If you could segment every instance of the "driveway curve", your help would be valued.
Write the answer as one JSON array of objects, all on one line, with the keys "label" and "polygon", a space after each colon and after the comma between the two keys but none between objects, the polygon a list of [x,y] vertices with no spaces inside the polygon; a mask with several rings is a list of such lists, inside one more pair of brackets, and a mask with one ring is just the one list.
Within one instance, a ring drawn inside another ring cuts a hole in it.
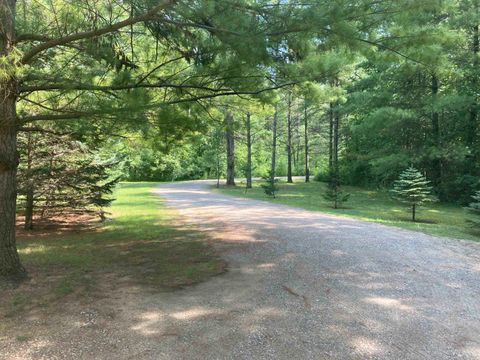
[{"label": "driveway curve", "polygon": [[229,265],[228,273],[184,292],[171,306],[178,307],[172,323],[183,335],[163,343],[162,351],[156,358],[181,359],[480,359],[480,247],[477,243],[436,237],[379,224],[303,210],[286,206],[218,194],[209,190],[210,181],[198,181],[162,185],[155,191],[180,213],[182,221],[209,234]]}]

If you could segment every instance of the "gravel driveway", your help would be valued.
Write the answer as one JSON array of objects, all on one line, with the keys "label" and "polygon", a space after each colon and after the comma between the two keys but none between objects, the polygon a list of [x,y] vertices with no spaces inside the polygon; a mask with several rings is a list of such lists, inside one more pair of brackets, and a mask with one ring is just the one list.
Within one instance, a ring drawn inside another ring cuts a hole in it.
[{"label": "gravel driveway", "polygon": [[373,223],[322,214],[253,200],[236,198],[210,192],[207,182],[187,182],[162,186],[157,192],[179,211],[186,221],[214,235],[229,264],[229,273],[185,292],[178,301],[177,324],[182,335],[165,348],[166,358],[207,359],[480,359],[480,245],[472,242],[446,239]]},{"label": "gravel driveway", "polygon": [[150,292],[134,285],[126,287],[112,280],[105,290],[106,296],[91,304],[80,304],[45,319],[37,319],[34,313],[19,326],[35,331],[38,322],[45,322],[48,331],[35,334],[34,340],[22,342],[9,337],[0,347],[0,359],[169,359],[289,359],[480,359],[480,243],[439,238],[383,225],[327,215],[259,201],[236,198],[210,192],[208,182],[186,182],[163,185],[155,191],[181,214],[182,221],[206,232],[229,264],[228,272],[201,284],[182,290],[164,293]]}]

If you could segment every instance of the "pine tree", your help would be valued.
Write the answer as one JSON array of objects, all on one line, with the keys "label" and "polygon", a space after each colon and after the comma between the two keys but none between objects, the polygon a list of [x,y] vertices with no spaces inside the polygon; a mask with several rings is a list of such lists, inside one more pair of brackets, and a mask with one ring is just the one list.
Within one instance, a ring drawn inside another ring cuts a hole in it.
[{"label": "pine tree", "polygon": [[399,179],[394,182],[394,187],[392,190],[393,197],[398,200],[411,206],[412,216],[412,221],[416,221],[416,208],[428,202],[431,202],[436,200],[432,193],[432,187],[429,185],[430,183],[418,170],[411,166],[405,170],[400,174]]},{"label": "pine tree", "polygon": [[480,230],[480,191],[477,191],[472,197],[473,201],[466,208],[470,215],[467,221],[475,230]]},{"label": "pine tree", "polygon": [[263,178],[266,182],[260,186],[264,189],[265,194],[274,198],[279,189],[276,183],[277,183],[278,180],[276,179],[272,170],[270,170],[267,176],[263,177]]},{"label": "pine tree", "polygon": [[19,145],[21,164],[17,173],[19,201],[18,208],[25,213],[25,229],[29,230],[33,228],[34,215],[43,218],[64,213],[95,213],[99,215],[102,221],[106,218],[103,208],[109,206],[114,199],[110,197],[119,179],[110,177],[111,169],[117,163],[99,159],[96,153],[85,144],[75,140],[69,135],[56,136],[45,140],[38,134],[28,133],[19,137]]},{"label": "pine tree", "polygon": [[323,195],[324,199],[332,203],[332,207],[335,209],[339,208],[344,202],[348,201],[350,194],[344,193],[341,189],[339,176],[338,171],[332,170],[329,175],[327,189]]}]

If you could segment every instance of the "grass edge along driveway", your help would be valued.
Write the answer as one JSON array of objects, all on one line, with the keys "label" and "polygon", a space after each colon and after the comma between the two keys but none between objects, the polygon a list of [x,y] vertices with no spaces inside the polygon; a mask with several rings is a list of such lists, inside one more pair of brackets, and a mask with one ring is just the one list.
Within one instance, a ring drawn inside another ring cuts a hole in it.
[{"label": "grass edge along driveway", "polygon": [[466,222],[466,212],[461,206],[452,204],[438,203],[430,204],[424,207],[420,207],[418,211],[418,221],[414,223],[409,220],[410,215],[409,210],[406,206],[392,199],[386,190],[365,189],[360,187],[344,186],[342,190],[351,194],[349,200],[339,209],[334,209],[323,197],[327,184],[315,181],[308,183],[298,180],[291,185],[282,180],[278,183],[280,190],[275,198],[267,197],[260,186],[261,181],[254,181],[252,189],[246,190],[244,181],[238,182],[236,187],[228,187],[224,186],[214,190],[229,195],[273,202],[314,211],[320,211],[325,213],[351,217],[355,218],[422,232],[431,235],[453,238],[480,241],[480,234],[474,234]]}]

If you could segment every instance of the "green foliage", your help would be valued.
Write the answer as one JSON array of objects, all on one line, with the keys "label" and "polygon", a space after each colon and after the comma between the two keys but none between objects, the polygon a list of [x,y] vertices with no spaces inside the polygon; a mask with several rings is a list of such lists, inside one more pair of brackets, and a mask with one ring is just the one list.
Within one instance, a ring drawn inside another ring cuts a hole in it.
[{"label": "green foliage", "polygon": [[477,191],[472,197],[472,202],[466,208],[470,216],[469,216],[467,220],[469,224],[473,227],[475,231],[480,231],[480,191]]},{"label": "green foliage", "polygon": [[323,195],[324,199],[331,203],[333,208],[336,209],[342,206],[342,204],[348,201],[351,194],[345,193],[341,190],[340,181],[340,177],[337,171],[330,171],[328,178],[327,187]]},{"label": "green foliage", "polygon": [[34,215],[46,217],[65,212],[98,212],[103,219],[103,208],[109,206],[114,199],[110,196],[118,182],[118,178],[113,178],[110,172],[116,163],[108,159],[103,159],[84,144],[74,139],[69,134],[53,137],[45,141],[39,133],[27,133],[19,136],[21,165],[18,170],[18,191],[22,200],[19,204],[19,208],[32,211]]},{"label": "green foliage", "polygon": [[393,197],[399,201],[409,205],[412,210],[412,221],[415,221],[416,212],[416,208],[429,202],[436,201],[432,193],[432,188],[429,181],[416,169],[412,167],[409,167],[400,174],[399,179],[394,182],[394,188],[391,190]]},{"label": "green foliage", "polygon": [[279,188],[277,184],[278,180],[278,179],[275,178],[275,174],[271,169],[266,177],[265,175],[263,178],[265,182],[261,186],[263,189],[265,194],[274,198],[276,197],[276,193],[278,192]]}]

